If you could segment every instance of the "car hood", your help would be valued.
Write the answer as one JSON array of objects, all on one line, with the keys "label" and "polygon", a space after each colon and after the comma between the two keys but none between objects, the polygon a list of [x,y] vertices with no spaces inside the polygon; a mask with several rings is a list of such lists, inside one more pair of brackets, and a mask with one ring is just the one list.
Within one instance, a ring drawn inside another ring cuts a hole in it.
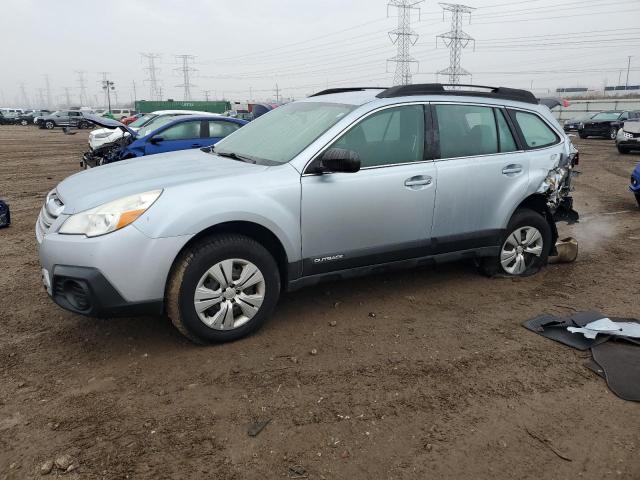
[{"label": "car hood", "polygon": [[623,130],[632,133],[640,133],[640,121],[628,121],[624,123]]},{"label": "car hood", "polygon": [[115,129],[117,128],[129,133],[131,135],[135,137],[137,133],[132,129],[118,121],[104,117],[99,116],[90,114],[85,114],[84,117],[87,120],[99,126],[110,129]]},{"label": "car hood", "polygon": [[222,157],[196,149],[148,156],[122,161],[98,167],[78,173],[67,178],[58,185],[56,190],[59,198],[65,204],[64,213],[71,214],[86,210],[116,199],[135,194],[187,184],[195,184],[199,182],[206,182],[231,176],[235,179],[242,175],[256,173],[269,167],[242,162]]}]

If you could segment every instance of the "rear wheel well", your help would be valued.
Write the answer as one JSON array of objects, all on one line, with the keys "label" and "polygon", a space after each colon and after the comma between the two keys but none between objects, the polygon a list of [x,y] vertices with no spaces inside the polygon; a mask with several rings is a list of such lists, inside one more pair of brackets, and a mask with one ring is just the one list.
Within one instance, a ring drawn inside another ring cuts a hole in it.
[{"label": "rear wheel well", "polygon": [[244,221],[234,221],[222,223],[208,228],[193,237],[182,249],[175,258],[180,259],[183,252],[187,250],[197,243],[208,237],[219,234],[237,234],[244,235],[255,240],[266,248],[276,261],[280,273],[281,283],[283,287],[287,285],[288,277],[288,273],[287,266],[288,262],[286,253],[282,244],[275,234],[265,227],[256,223]]},{"label": "rear wheel well", "polygon": [[542,215],[550,225],[552,234],[552,251],[555,251],[555,244],[558,238],[558,234],[557,227],[547,204],[547,200],[545,196],[541,194],[533,194],[522,201],[515,210],[517,211],[524,208],[532,210]]}]

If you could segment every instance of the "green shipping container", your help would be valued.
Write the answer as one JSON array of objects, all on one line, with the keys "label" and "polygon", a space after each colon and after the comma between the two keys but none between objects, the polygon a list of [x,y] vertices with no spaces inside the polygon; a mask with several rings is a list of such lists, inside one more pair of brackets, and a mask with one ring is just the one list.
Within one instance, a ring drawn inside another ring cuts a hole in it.
[{"label": "green shipping container", "polygon": [[149,101],[141,100],[135,102],[135,110],[140,113],[148,113],[160,110],[189,110],[214,113],[223,113],[231,108],[230,102],[226,101]]}]

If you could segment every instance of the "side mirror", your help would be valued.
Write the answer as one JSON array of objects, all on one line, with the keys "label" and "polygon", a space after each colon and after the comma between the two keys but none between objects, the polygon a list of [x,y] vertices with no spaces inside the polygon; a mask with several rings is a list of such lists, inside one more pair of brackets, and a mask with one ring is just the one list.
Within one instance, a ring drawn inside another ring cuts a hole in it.
[{"label": "side mirror", "polygon": [[164,138],[160,136],[155,136],[150,139],[150,143],[155,144],[157,144],[164,141]]},{"label": "side mirror", "polygon": [[322,154],[317,163],[317,168],[315,169],[315,173],[339,172],[346,173],[354,173],[359,171],[361,167],[361,161],[358,153],[355,151],[337,148],[330,148]]}]

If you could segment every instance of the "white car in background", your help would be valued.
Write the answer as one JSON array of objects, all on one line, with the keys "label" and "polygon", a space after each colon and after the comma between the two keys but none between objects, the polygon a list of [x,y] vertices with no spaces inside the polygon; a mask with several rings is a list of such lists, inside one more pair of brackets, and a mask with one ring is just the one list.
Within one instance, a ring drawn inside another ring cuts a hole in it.
[{"label": "white car in background", "polygon": [[[207,115],[219,115],[214,113],[186,110],[163,110],[146,114],[127,126],[137,132],[144,128],[150,131],[157,128],[170,121],[174,117],[178,115],[192,115],[196,114]],[[119,128],[113,129],[104,128],[91,131],[88,140],[90,149],[94,150],[106,144],[116,141],[124,135],[130,135]]]}]

